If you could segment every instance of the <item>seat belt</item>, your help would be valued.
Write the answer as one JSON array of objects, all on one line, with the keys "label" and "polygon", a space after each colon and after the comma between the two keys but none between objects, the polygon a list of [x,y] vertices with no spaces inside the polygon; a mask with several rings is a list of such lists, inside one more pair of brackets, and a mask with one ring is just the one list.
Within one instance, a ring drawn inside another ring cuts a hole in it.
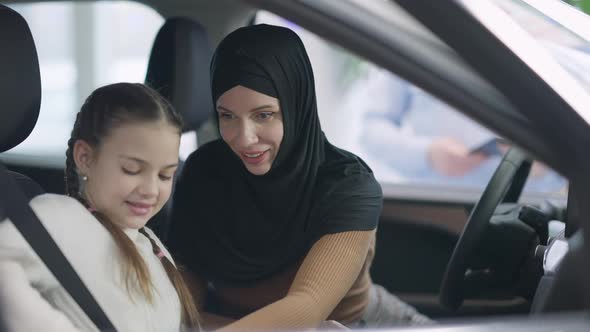
[{"label": "seat belt", "polygon": [[80,278],[29,205],[28,200],[16,182],[9,174],[5,166],[0,163],[0,222],[8,217],[18,230],[62,286],[98,328],[102,331],[116,331],[113,325]]}]

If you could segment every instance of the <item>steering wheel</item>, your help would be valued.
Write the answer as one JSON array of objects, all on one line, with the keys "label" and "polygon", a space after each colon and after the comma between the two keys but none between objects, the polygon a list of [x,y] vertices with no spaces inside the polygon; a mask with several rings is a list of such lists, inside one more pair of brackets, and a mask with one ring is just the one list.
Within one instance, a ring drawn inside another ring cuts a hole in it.
[{"label": "steering wheel", "polygon": [[479,200],[471,212],[452,254],[442,281],[440,293],[440,302],[443,307],[453,310],[459,308],[464,299],[465,276],[469,266],[470,260],[488,227],[489,222],[498,206],[502,203],[517,203],[531,168],[531,162],[523,152],[516,148],[511,148],[505,155],[492,177]]}]

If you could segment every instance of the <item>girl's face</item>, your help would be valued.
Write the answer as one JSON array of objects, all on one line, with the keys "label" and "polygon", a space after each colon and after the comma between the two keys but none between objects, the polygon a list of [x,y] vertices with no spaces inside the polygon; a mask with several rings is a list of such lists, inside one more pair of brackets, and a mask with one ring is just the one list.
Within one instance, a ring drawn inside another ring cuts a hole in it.
[{"label": "girl's face", "polygon": [[139,229],[145,225],[147,221],[159,211],[170,197],[172,186],[172,180],[178,164],[178,155],[180,140],[179,130],[163,120],[159,121],[124,124],[113,129],[108,136],[103,138],[100,146],[95,149],[82,140],[77,141],[74,147],[74,159],[81,174],[88,177],[87,181],[82,181],[81,186],[84,195],[91,207],[104,214],[113,222],[123,228]]},{"label": "girl's face", "polygon": [[283,125],[281,112],[278,99],[239,85],[227,91],[218,98],[216,108],[218,113],[220,133],[223,139],[242,161],[249,172],[255,175],[263,175],[269,171],[278,153],[283,136]]}]

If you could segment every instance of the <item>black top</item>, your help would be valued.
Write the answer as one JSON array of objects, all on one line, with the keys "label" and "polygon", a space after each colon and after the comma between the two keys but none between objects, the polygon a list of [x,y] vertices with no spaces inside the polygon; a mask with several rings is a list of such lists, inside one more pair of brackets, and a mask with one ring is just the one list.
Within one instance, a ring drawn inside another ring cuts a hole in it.
[{"label": "black top", "polygon": [[264,279],[301,259],[322,235],[347,231],[375,229],[382,206],[381,189],[371,170],[360,158],[329,143],[322,132],[318,116],[313,75],[310,63],[302,42],[296,34],[287,28],[264,25],[257,25],[238,29],[226,37],[218,47],[211,65],[212,89],[214,99],[238,84],[278,98],[283,120],[284,134],[279,151],[270,170],[264,175],[252,175],[224,141],[218,140],[202,146],[188,158],[176,188],[169,245],[182,263],[212,281],[241,286]]}]

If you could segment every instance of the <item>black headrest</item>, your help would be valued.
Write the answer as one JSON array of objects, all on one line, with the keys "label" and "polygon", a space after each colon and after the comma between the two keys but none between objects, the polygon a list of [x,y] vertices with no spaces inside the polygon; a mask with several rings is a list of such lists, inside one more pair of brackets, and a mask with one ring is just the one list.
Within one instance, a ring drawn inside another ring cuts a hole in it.
[{"label": "black headrest", "polygon": [[0,153],[8,150],[20,143],[29,136],[36,123],[39,113],[41,98],[41,85],[38,58],[34,42],[29,27],[21,15],[9,8],[0,4]]},{"label": "black headrest", "polygon": [[209,68],[212,51],[206,32],[201,25],[189,18],[169,18],[158,32],[152,48],[146,78],[146,84],[157,90],[172,103],[175,108],[183,116],[185,123],[185,131],[198,129],[207,119],[213,111],[213,106],[211,94]]}]

